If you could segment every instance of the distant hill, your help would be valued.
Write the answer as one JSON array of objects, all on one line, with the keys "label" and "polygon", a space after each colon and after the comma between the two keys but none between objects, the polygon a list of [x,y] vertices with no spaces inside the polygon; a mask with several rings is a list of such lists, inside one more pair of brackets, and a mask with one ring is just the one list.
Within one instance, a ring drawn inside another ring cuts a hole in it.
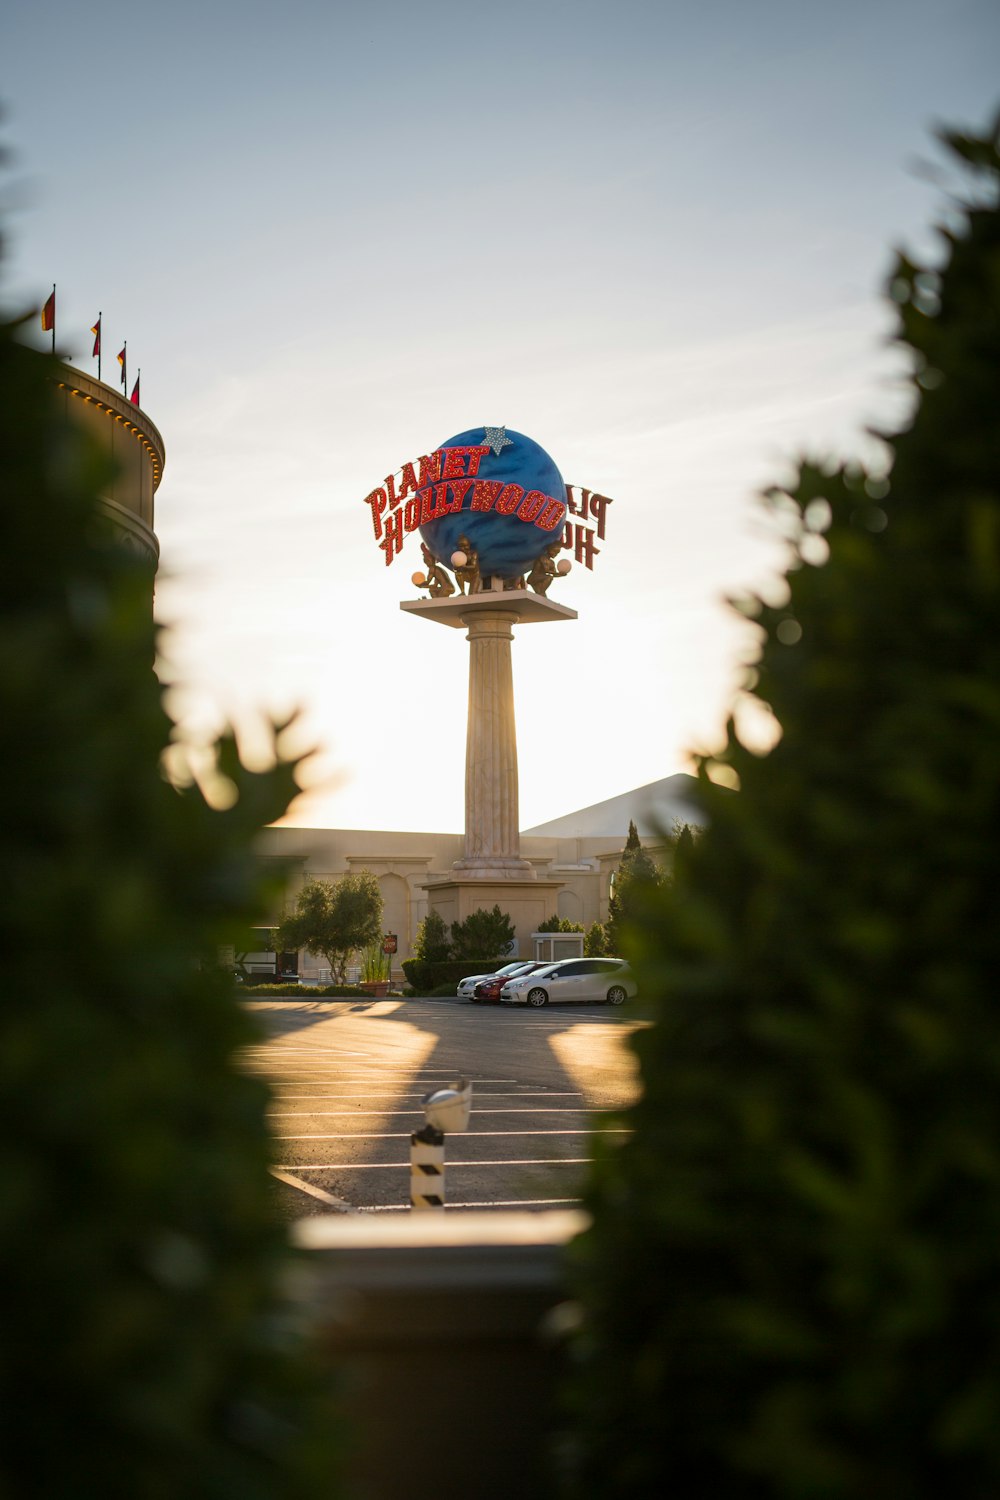
[{"label": "distant hill", "polygon": [[630,820],[635,822],[640,837],[653,837],[663,828],[670,830],[674,820],[703,826],[707,820],[698,805],[698,783],[694,776],[678,773],[661,780],[626,792],[604,801],[523,830],[522,834],[555,837],[627,837]]}]

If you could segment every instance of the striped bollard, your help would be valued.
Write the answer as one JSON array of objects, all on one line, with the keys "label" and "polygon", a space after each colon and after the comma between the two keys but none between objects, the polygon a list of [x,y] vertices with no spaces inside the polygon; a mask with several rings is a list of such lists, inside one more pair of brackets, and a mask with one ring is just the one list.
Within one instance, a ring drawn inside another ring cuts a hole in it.
[{"label": "striped bollard", "polygon": [[428,1123],[419,1131],[411,1134],[410,1201],[412,1210],[430,1210],[443,1211],[445,1199],[445,1138],[444,1133]]}]

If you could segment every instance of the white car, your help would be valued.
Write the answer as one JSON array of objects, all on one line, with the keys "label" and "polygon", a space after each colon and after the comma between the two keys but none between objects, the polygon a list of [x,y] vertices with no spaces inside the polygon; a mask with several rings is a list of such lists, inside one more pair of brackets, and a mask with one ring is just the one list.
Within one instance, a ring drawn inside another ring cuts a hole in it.
[{"label": "white car", "polygon": [[513,975],[514,971],[520,970],[526,961],[518,960],[509,963],[497,970],[466,976],[458,985],[456,993],[459,998],[471,999],[476,984],[488,977],[498,974],[502,976]]},{"label": "white car", "polygon": [[619,1005],[636,994],[638,988],[629,966],[624,960],[613,958],[586,958],[564,960],[521,976],[515,976],[506,982],[500,992],[500,1002],[508,1004],[524,1004],[535,1009],[557,1002],[578,1003],[591,1001]]}]

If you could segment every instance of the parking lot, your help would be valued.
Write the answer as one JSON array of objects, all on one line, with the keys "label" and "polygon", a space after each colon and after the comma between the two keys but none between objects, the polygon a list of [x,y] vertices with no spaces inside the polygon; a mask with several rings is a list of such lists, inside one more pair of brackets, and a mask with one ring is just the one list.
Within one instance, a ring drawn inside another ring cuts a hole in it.
[{"label": "parking lot", "polygon": [[248,1001],[264,1028],[265,1038],[247,1053],[247,1065],[273,1085],[272,1121],[277,1155],[275,1178],[282,1209],[289,1217],[334,1211],[397,1212],[408,1211],[410,1134],[425,1123],[420,1097],[463,1076],[472,1082],[472,1111],[468,1132],[447,1137],[445,1190],[448,1209],[550,1208],[577,1204],[595,1132],[622,1138],[625,1128],[614,1114],[635,1095],[633,1059],[625,1044],[635,1024],[627,1015],[592,1006],[563,1006],[557,1011],[529,1012],[443,1000],[295,1000]]}]

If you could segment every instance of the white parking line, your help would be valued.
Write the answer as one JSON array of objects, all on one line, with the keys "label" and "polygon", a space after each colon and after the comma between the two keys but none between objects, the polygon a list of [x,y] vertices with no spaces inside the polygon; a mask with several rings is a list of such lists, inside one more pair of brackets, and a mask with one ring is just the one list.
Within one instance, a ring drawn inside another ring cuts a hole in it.
[{"label": "white parking line", "polygon": [[[421,1093],[405,1090],[379,1094],[368,1091],[356,1094],[336,1092],[327,1092],[319,1094],[274,1093],[274,1098],[291,1101],[302,1102],[314,1099],[371,1099],[384,1098],[388,1099],[421,1098]],[[485,1098],[539,1098],[550,1099],[562,1097],[583,1098],[583,1091],[515,1090],[498,1091],[494,1093],[477,1090],[475,1094],[476,1101]]]},{"label": "white parking line", "polygon": [[[582,1200],[578,1197],[568,1198],[474,1201],[456,1203],[449,1201],[446,1205],[446,1211],[465,1210],[515,1208],[530,1212],[537,1208],[578,1205]],[[398,1213],[410,1211],[410,1204],[371,1205],[354,1211],[361,1214]]]},{"label": "white parking line", "polygon": [[327,1206],[339,1212],[354,1212],[353,1208],[345,1200],[338,1198],[311,1184],[302,1181],[284,1168],[271,1167],[270,1171],[275,1178],[322,1202]]},{"label": "white parking line", "polygon": [[[385,1114],[423,1118],[425,1112],[421,1109],[383,1109],[369,1109],[305,1111],[269,1110],[270,1118],[322,1118],[345,1117],[355,1119],[372,1115],[380,1117]],[[535,1116],[541,1113],[590,1113],[586,1106],[566,1106],[549,1108],[530,1106],[522,1109],[506,1108],[479,1108],[476,1112],[477,1117],[485,1115],[528,1114]]]},{"label": "white parking line", "polygon": [[280,1053],[281,1057],[286,1057],[291,1053],[302,1053],[307,1057],[314,1058],[319,1054],[325,1054],[333,1058],[345,1057],[360,1058],[370,1058],[378,1055],[371,1049],[351,1049],[335,1047],[312,1046],[308,1048],[282,1043],[278,1038],[268,1043],[245,1049],[245,1053],[267,1051]]},{"label": "white parking line", "polygon": [[[447,1169],[454,1167],[558,1166],[590,1164],[593,1158],[555,1158],[517,1159],[490,1161],[462,1161],[448,1158]],[[274,1170],[293,1172],[326,1172],[380,1170],[409,1171],[409,1161],[397,1163],[358,1163],[294,1164]]]},{"label": "white parking line", "polygon": [[[365,1073],[345,1074],[331,1065],[329,1076],[311,1077],[301,1077],[291,1070],[277,1067],[268,1062],[261,1062],[257,1071],[265,1076],[273,1078],[278,1086],[304,1086],[329,1084],[333,1081],[339,1085],[352,1084],[362,1086],[373,1082],[386,1086],[396,1081],[409,1084],[414,1087],[453,1081],[459,1069],[440,1069],[432,1073],[408,1069],[393,1070],[390,1066]],[[484,1085],[508,1085],[515,1088],[519,1087],[519,1080],[512,1078],[472,1078],[473,1085],[477,1088]]]},{"label": "white parking line", "polygon": [[[515,1136],[586,1136],[610,1134],[632,1134],[626,1126],[594,1129],[524,1130],[470,1131],[463,1133],[463,1139]],[[408,1139],[410,1132],[340,1132],[336,1133],[300,1135],[296,1134],[275,1134],[272,1139],[290,1141]]]}]

